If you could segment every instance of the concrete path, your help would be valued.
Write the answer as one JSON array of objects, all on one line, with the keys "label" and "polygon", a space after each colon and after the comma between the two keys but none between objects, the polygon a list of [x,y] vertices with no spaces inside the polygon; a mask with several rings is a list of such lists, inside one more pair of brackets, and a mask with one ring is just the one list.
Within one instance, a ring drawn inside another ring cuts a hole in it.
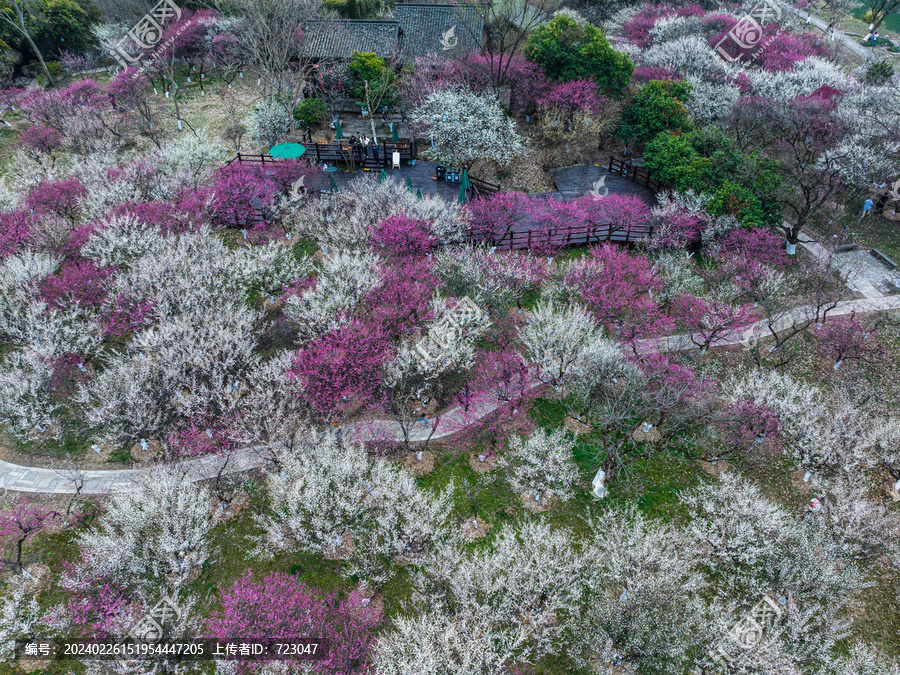
[{"label": "concrete path", "polygon": [[[900,310],[900,295],[842,301],[827,313],[828,317],[884,311]],[[724,333],[712,343],[712,347],[742,344],[749,346],[770,335],[770,330],[765,319],[746,327]],[[689,334],[683,334],[637,341],[637,348],[641,353],[685,351],[698,348]],[[781,315],[773,322],[772,329],[776,332],[784,331],[794,325],[805,323],[815,319],[815,308],[811,306],[802,306]]]},{"label": "concrete path", "polygon": [[[102,495],[131,488],[154,468],[122,470],[86,470],[25,467],[0,460],[0,488],[20,492],[56,494],[74,494],[79,483],[83,495]],[[447,437],[460,432],[504,404],[494,396],[467,408],[455,407],[441,416],[435,428],[417,422],[409,434],[409,439],[414,442]],[[180,465],[195,473],[197,480],[214,478],[227,460],[223,475],[242,472],[265,465],[266,461],[261,446],[237,450],[227,458],[211,456],[185,461]],[[403,434],[399,424],[390,420],[372,420],[353,423],[342,428],[342,433],[356,441],[389,440],[402,441]],[[829,316],[900,309],[900,295],[839,302]],[[684,351],[698,348],[687,334],[640,341],[637,346],[643,353]],[[748,327],[725,334],[713,346],[749,344],[765,337],[769,330],[764,320]],[[774,325],[778,332],[813,317],[813,309],[807,305],[785,313]],[[528,388],[539,386],[541,382],[533,381]]]},{"label": "concrete path", "polygon": [[[59,494],[75,494],[79,485],[81,495],[102,495],[131,488],[142,480],[154,467],[135,469],[105,470],[83,470],[68,468],[43,468],[22,466],[0,460],[0,489],[32,493]],[[409,441],[417,442],[442,438],[458,433],[503,405],[494,395],[471,405],[467,409],[456,407],[443,414],[433,429],[431,424],[415,423],[408,431]],[[179,465],[196,476],[196,480],[214,479],[221,471],[223,475],[244,472],[267,464],[263,445],[237,450],[227,456],[212,455],[184,461]],[[397,422],[390,420],[370,420],[353,423],[340,428],[343,435],[355,441],[393,440],[403,441],[403,430]],[[534,381],[529,388],[541,385],[540,381]]]},{"label": "concrete path", "polygon": [[[840,40],[847,48],[868,61],[878,58],[885,58],[885,55],[892,56],[890,52],[869,47],[864,47],[851,37],[834,27],[829,35],[833,34],[834,38]],[[795,8],[791,8],[799,17],[805,20],[809,19],[808,23],[815,26],[824,32],[828,30],[828,22],[805,10]]]},{"label": "concrete path", "polygon": [[[846,284],[849,289],[861,294],[867,298],[879,298],[889,294],[880,289],[877,284],[881,278],[876,265],[884,269],[886,278],[888,270],[866,251],[862,251],[869,259],[853,254],[857,252],[839,253],[834,254],[833,261],[841,270],[846,280]],[[799,244],[821,260],[827,260],[831,255],[830,251],[817,242],[811,241]]]}]

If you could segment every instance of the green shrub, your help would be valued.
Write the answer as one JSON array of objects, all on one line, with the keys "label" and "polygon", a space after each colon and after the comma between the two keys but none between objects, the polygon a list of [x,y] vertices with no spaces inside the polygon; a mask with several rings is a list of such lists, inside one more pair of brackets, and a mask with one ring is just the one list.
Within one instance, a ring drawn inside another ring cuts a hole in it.
[{"label": "green shrub", "polygon": [[542,66],[551,80],[568,81],[583,79],[593,79],[605,94],[611,96],[622,96],[631,78],[634,66],[628,56],[613,49],[600,29],[589,23],[582,25],[565,15],[558,15],[550,22],[537,28],[528,38],[524,52],[527,59]]},{"label": "green shrub", "polygon": [[663,81],[653,80],[644,85],[635,95],[631,102],[624,110],[618,134],[624,139],[645,142],[649,141],[664,131],[690,131],[690,126],[687,120],[687,110],[684,103],[688,100],[691,88],[690,83],[679,81]]},{"label": "green shrub", "polygon": [[866,77],[866,82],[876,86],[880,86],[892,78],[894,74],[894,68],[892,64],[885,60],[881,60],[872,64],[867,68]]},{"label": "green shrub", "polygon": [[[56,81],[65,75],[65,69],[61,63],[55,61],[51,61],[46,63],[50,76]],[[42,69],[38,69],[36,73],[36,78],[41,86],[46,86],[47,84],[45,75]]]},{"label": "green shrub", "polygon": [[327,113],[327,104],[323,99],[317,98],[311,98],[303,101],[296,106],[294,112],[294,117],[301,127],[308,128],[315,126],[322,123]]}]

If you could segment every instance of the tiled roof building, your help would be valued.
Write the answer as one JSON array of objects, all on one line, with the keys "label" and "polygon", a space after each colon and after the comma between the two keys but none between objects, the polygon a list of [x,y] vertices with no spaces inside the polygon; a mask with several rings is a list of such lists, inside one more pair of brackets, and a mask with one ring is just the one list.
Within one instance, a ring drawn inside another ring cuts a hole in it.
[{"label": "tiled roof building", "polygon": [[342,20],[330,21],[309,21],[304,37],[302,51],[307,56],[319,59],[350,59],[354,52],[369,52],[385,59],[391,59],[398,55],[400,47],[400,24],[396,21],[372,20]]},{"label": "tiled roof building", "polygon": [[473,7],[465,5],[408,3],[398,2],[395,6],[395,20],[399,23],[401,30],[401,56],[404,61],[411,61],[416,58],[431,53],[451,55],[457,53],[465,53],[480,49],[483,29],[481,18]]}]

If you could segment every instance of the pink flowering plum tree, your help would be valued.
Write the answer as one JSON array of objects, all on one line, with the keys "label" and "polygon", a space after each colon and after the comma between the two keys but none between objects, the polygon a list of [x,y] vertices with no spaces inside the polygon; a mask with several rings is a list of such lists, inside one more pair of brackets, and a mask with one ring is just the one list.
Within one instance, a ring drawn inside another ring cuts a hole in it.
[{"label": "pink flowering plum tree", "polygon": [[102,639],[120,634],[123,627],[130,625],[139,618],[136,608],[131,605],[125,588],[115,583],[107,582],[90,584],[71,590],[64,606],[56,611],[60,619],[65,618],[74,632],[91,639]]},{"label": "pink flowering plum tree", "polygon": [[107,290],[105,286],[106,280],[110,277],[114,270],[110,268],[100,268],[93,261],[83,259],[72,261],[62,266],[57,275],[46,278],[41,285],[41,292],[44,300],[53,307],[63,309],[75,303],[83,307],[93,307],[101,304],[106,296]]},{"label": "pink flowering plum tree", "polygon": [[852,314],[848,316],[838,316],[829,318],[820,329],[814,333],[818,340],[818,348],[821,353],[834,361],[834,370],[838,370],[845,361],[887,364],[887,353],[878,335],[879,330],[885,323],[885,316],[872,316]]},{"label": "pink flowering plum tree", "polygon": [[724,300],[699,297],[688,294],[683,294],[674,299],[670,304],[668,310],[678,327],[686,330],[692,343],[704,353],[711,347],[735,337],[738,332],[753,322],[753,317],[749,309],[743,306],[736,306]]},{"label": "pink flowering plum tree", "polygon": [[0,214],[0,260],[18,251],[29,239],[31,232],[31,221],[29,212],[20,210]]},{"label": "pink flowering plum tree", "polygon": [[341,327],[312,340],[298,351],[290,374],[301,382],[309,405],[326,419],[334,419],[371,398],[380,383],[382,368],[389,357],[389,341],[381,328],[377,324],[355,321],[349,325]]},{"label": "pink flowering plum tree", "polygon": [[569,265],[562,274],[562,286],[586,304],[596,318],[619,339],[626,342],[638,337],[644,337],[659,332],[670,325],[671,321],[664,315],[658,301],[658,297],[665,283],[655,272],[651,264],[645,257],[629,253],[626,249],[609,243],[592,247],[588,256]]},{"label": "pink flowering plum tree", "polygon": [[44,181],[32,190],[25,202],[26,206],[39,216],[53,215],[66,221],[73,228],[81,213],[81,202],[87,195],[87,189],[77,178],[72,177],[58,181]]},{"label": "pink flowering plum tree", "polygon": [[[222,608],[211,616],[208,622],[208,629],[213,637],[223,640],[243,637],[263,640],[317,638],[328,640],[328,650],[325,659],[308,662],[312,673],[367,673],[375,641],[375,630],[384,618],[379,607],[366,603],[355,590],[343,601],[333,592],[323,594],[315,591],[283,572],[273,572],[262,578],[254,579],[250,570],[230,586],[220,585],[219,594]],[[241,663],[242,671],[250,670],[250,663]]]},{"label": "pink flowering plum tree", "polygon": [[558,111],[570,117],[577,111],[581,110],[594,114],[600,114],[603,103],[603,97],[599,95],[596,83],[588,79],[583,79],[551,84],[547,92],[537,100],[537,104],[541,109]]},{"label": "pink flowering plum tree", "polygon": [[265,165],[233,164],[222,167],[215,173],[209,210],[211,221],[216,225],[224,227],[238,227],[250,230],[264,230],[268,228],[267,221],[269,212],[275,204],[280,193],[288,189],[299,177],[312,175],[312,168],[308,162],[292,161]]},{"label": "pink flowering plum tree", "polygon": [[417,328],[434,317],[430,301],[440,283],[440,279],[435,275],[433,262],[426,258],[405,257],[382,265],[381,272],[382,284],[370,292],[363,302],[363,311],[368,310],[372,320],[378,324],[387,336],[396,338]]},{"label": "pink flowering plum tree", "polygon": [[63,143],[63,137],[57,130],[50,127],[40,126],[33,126],[20,132],[19,140],[20,146],[28,151],[31,156],[40,162],[43,158],[51,160],[51,165],[55,164],[56,157],[53,153],[60,148]]},{"label": "pink flowering plum tree", "polygon": [[14,564],[22,569],[22,557],[24,545],[32,540],[49,526],[60,515],[48,505],[25,499],[15,499],[0,509],[0,543],[10,549],[10,563],[15,555]]},{"label": "pink flowering plum tree", "polygon": [[682,79],[680,75],[674,70],[663,66],[636,66],[632,75],[632,82],[636,84],[645,84],[653,80],[661,81],[670,80]]},{"label": "pink flowering plum tree", "polygon": [[525,219],[531,208],[531,199],[526,193],[520,192],[497,193],[487,198],[470,201],[466,207],[467,215],[473,236],[480,240],[495,241],[501,239],[512,231],[514,227]]},{"label": "pink flowering plum tree", "polygon": [[[489,460],[514,435],[528,435],[534,428],[534,423],[528,414],[533,403],[540,393],[540,388],[519,354],[510,348],[479,352],[471,369],[471,374],[455,398],[459,413],[459,439],[480,447],[479,459]],[[483,414],[493,408],[493,412]]]},{"label": "pink flowering plum tree", "polygon": [[124,294],[119,294],[114,301],[105,304],[100,324],[106,336],[118,337],[135,332],[153,323],[154,318],[153,301],[148,299],[142,300],[136,300]]},{"label": "pink flowering plum tree", "polygon": [[111,80],[108,86],[108,91],[112,100],[124,111],[131,111],[127,117],[135,132],[146,136],[155,144],[157,148],[161,148],[161,131],[158,110],[154,100],[156,96],[150,93],[151,83],[144,71],[137,68],[130,67],[123,70]]},{"label": "pink flowering plum tree", "polygon": [[92,79],[75,81],[63,90],[47,90],[35,89],[25,94],[19,101],[24,115],[31,121],[40,126],[53,128],[67,141],[72,150],[81,154],[89,153],[98,147],[98,143],[111,137],[121,140],[119,116],[112,108],[110,98],[104,87]]},{"label": "pink flowering plum tree", "polygon": [[[723,456],[731,454],[740,455],[757,462],[766,455],[770,455],[781,448],[782,440],[780,433],[781,423],[777,413],[764,403],[760,403],[744,398],[738,398],[727,402],[713,414],[711,425],[719,441],[715,456]],[[703,458],[709,460],[712,456]]]},{"label": "pink flowering plum tree", "polygon": [[236,227],[252,230],[262,229],[266,227],[263,215],[267,209],[274,205],[275,195],[278,189],[278,184],[259,167],[246,164],[233,164],[221,168],[216,172],[213,189],[213,200],[209,210],[212,223],[222,227]]},{"label": "pink flowering plum tree", "polygon": [[404,215],[396,215],[386,219],[371,228],[371,235],[377,250],[381,250],[392,256],[423,256],[431,251],[434,246],[438,243],[438,239],[431,233],[430,225],[423,221],[410,218]]}]

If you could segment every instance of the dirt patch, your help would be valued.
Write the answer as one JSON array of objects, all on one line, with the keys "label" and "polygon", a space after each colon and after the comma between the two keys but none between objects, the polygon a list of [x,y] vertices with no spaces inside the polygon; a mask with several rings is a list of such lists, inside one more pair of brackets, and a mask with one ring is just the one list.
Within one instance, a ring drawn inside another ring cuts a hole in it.
[{"label": "dirt patch", "polygon": [[632,435],[633,439],[638,443],[645,443],[656,444],[662,439],[657,428],[651,425],[644,425],[642,424],[635,429]]},{"label": "dirt patch", "polygon": [[882,486],[882,491],[894,502],[900,502],[900,492],[894,487],[897,482],[892,476],[888,475],[883,481]]},{"label": "dirt patch", "polygon": [[469,455],[469,464],[473,471],[479,474],[490,472],[496,467],[497,457],[496,453],[489,454],[476,452]]},{"label": "dirt patch", "polygon": [[546,497],[539,500],[535,499],[534,491],[530,490],[520,493],[519,497],[522,504],[533,513],[543,512],[549,509],[552,503],[552,500]]},{"label": "dirt patch", "polygon": [[434,456],[432,452],[428,451],[422,451],[420,460],[417,452],[409,453],[405,459],[404,464],[415,476],[420,477],[430,474],[434,469]]},{"label": "dirt patch", "polygon": [[726,460],[719,459],[714,462],[715,463],[702,460],[699,461],[701,468],[710,475],[717,478],[729,470],[730,466]]},{"label": "dirt patch", "polygon": [[469,519],[464,522],[462,526],[462,534],[466,537],[472,539],[479,539],[485,537],[492,526],[483,520],[479,518],[476,525],[475,519]]},{"label": "dirt patch", "polygon": [[354,549],[355,543],[351,533],[346,532],[342,535],[339,545],[330,544],[323,547],[323,557],[327,560],[338,560],[346,558]]},{"label": "dirt patch", "polygon": [[578,436],[590,433],[593,430],[592,427],[576,419],[572,418],[567,415],[564,419],[563,425],[565,429],[573,433]]},{"label": "dirt patch", "polygon": [[819,487],[820,482],[816,475],[811,473],[808,480],[804,482],[804,477],[806,474],[806,470],[801,469],[793,472],[790,474],[791,484],[795,490],[804,495],[808,494],[810,491]]},{"label": "dirt patch", "polygon": [[251,502],[250,497],[245,494],[237,494],[227,503],[217,498],[214,498],[213,511],[213,516],[218,518],[223,521],[230,520],[239,514],[246,508],[250,506]]}]

